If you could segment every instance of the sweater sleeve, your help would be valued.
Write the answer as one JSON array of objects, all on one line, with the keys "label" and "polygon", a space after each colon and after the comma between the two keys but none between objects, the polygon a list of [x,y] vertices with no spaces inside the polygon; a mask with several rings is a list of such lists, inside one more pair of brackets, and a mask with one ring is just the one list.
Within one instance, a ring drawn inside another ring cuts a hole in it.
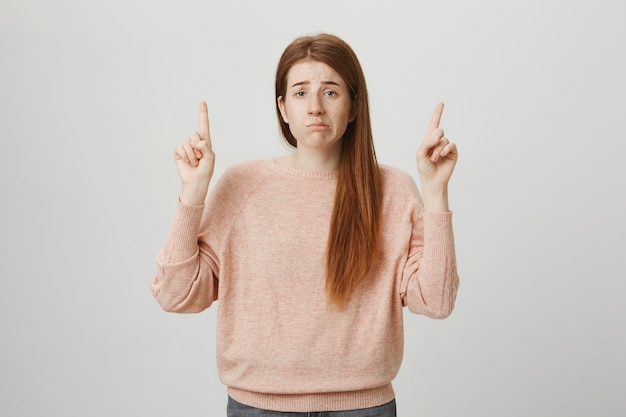
[{"label": "sweater sleeve", "polygon": [[238,200],[233,196],[236,192],[233,180],[225,173],[212,191],[206,204],[202,206],[187,206],[179,202],[177,206],[172,224],[164,245],[157,255],[157,270],[151,285],[153,295],[164,310],[169,312],[190,313],[200,312],[208,308],[218,297],[218,288],[220,265],[220,256],[233,216],[233,201]]},{"label": "sweater sleeve", "polygon": [[451,212],[437,213],[424,213],[420,210],[415,210],[412,219],[413,227],[409,255],[405,266],[401,283],[401,294],[403,305],[408,307],[411,312],[425,315],[431,318],[442,319],[448,317],[453,311],[459,283],[459,279],[457,271]]}]

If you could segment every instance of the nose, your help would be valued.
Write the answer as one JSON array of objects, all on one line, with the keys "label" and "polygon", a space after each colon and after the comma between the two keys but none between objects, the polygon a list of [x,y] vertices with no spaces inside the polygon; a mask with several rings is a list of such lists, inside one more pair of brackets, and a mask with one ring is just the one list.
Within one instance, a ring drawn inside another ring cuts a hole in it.
[{"label": "nose", "polygon": [[322,102],[320,98],[317,94],[312,94],[308,97],[310,97],[308,104],[308,114],[311,115],[319,115],[324,113],[324,110]]}]

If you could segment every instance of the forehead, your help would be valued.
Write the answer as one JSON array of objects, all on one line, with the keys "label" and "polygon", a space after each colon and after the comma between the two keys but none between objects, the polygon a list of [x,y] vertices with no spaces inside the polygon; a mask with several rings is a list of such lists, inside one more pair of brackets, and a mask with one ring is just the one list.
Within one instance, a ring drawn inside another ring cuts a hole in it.
[{"label": "forehead", "polygon": [[311,60],[302,60],[293,65],[290,69],[287,75],[287,81],[288,87],[296,83],[305,82],[311,82],[333,81],[343,86],[345,85],[344,81],[340,75],[331,67],[327,64],[319,61]]}]

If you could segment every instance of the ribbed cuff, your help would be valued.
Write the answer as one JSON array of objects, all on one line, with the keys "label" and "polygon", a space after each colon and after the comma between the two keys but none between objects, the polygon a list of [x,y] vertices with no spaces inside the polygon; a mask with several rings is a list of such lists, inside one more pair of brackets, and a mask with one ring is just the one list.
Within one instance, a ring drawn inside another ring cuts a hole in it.
[{"label": "ribbed cuff", "polygon": [[454,240],[452,222],[452,212],[443,212],[439,213],[423,213],[424,237],[425,247],[429,247],[434,250],[439,250],[444,252],[448,252],[450,248],[454,248]]},{"label": "ribbed cuff", "polygon": [[172,224],[164,246],[164,250],[167,255],[168,262],[179,262],[187,259],[198,250],[198,235],[203,213],[204,206],[191,206],[185,205],[179,202],[176,208]]}]

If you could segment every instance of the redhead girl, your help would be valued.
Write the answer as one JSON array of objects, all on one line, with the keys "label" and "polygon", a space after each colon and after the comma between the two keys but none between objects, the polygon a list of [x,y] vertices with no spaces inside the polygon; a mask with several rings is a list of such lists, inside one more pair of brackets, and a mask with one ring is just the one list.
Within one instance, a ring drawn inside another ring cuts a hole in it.
[{"label": "redhead girl", "polygon": [[377,162],[373,143],[365,78],[359,62],[351,47],[335,35],[323,34],[295,39],[283,52],[276,73],[276,110],[282,134],[294,151],[271,159],[240,162],[227,169],[207,196],[213,174],[215,155],[212,150],[206,102],[200,105],[200,127],[174,153],[182,189],[170,232],[157,258],[158,266],[152,285],[153,294],[164,310],[174,312],[201,312],[217,301],[217,360],[220,379],[228,388],[227,416],[334,416],[339,417],[396,416],[393,381],[400,367],[403,353],[403,309],[441,320],[452,313],[459,283],[456,262],[451,213],[448,207],[448,184],[457,159],[457,149],[439,126],[444,104],[437,104],[427,132],[417,152],[417,167],[421,182],[421,193],[409,173]]}]

